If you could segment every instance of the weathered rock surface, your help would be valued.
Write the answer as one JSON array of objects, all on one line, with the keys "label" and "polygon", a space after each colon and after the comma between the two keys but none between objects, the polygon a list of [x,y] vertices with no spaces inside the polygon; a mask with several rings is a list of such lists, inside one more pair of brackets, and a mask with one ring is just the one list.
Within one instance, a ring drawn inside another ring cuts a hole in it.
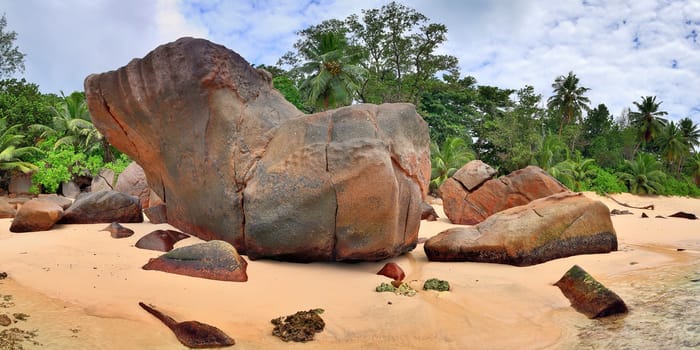
[{"label": "weathered rock surface", "polygon": [[106,168],[99,170],[98,174],[93,177],[91,183],[90,188],[90,192],[110,191],[114,189],[115,174],[113,170]]},{"label": "weathered rock surface", "polygon": [[149,220],[152,224],[156,224],[167,223],[167,208],[165,204],[161,204],[154,206],[150,206],[144,209],[144,213]]},{"label": "weathered rock surface", "polygon": [[422,202],[421,205],[422,212],[421,215],[421,220],[434,221],[436,221],[439,217],[434,208],[429,204],[425,202]]},{"label": "weathered rock surface", "polygon": [[430,176],[428,126],[409,104],[357,105],[305,116],[273,89],[268,76],[256,70],[236,53],[202,39],[185,38],[159,47],[142,59],[137,59],[118,70],[88,77],[85,84],[87,98],[94,124],[113,145],[142,165],[149,185],[167,204],[167,223],[206,240],[219,239],[229,242],[252,259],[269,258],[302,261],[331,260],[380,260],[412,250],[416,243],[421,214],[421,204]]},{"label": "weathered rock surface", "polygon": [[10,204],[4,197],[0,197],[0,218],[14,218],[16,214],[16,210],[14,205]]},{"label": "weathered rock surface", "polygon": [[573,307],[578,311],[590,318],[598,318],[626,312],[628,311],[626,304],[618,295],[601,284],[580,267],[576,264],[566,272],[559,281],[554,283],[570,301]]},{"label": "weathered rock surface", "polygon": [[226,242],[218,240],[213,240],[208,242],[191,245],[174,249],[169,252],[149,261],[143,268],[145,270],[154,270],[208,279],[227,281],[245,282],[248,278],[246,273],[247,263],[245,259],[239,255],[235,248],[230,244]]},{"label": "weathered rock surface", "polygon": [[377,275],[382,275],[390,278],[396,281],[402,281],[405,277],[405,273],[401,267],[395,263],[391,262],[385,264],[381,270],[377,272]]},{"label": "weathered rock surface", "polygon": [[118,239],[122,238],[126,238],[132,236],[134,233],[134,231],[128,228],[121,225],[120,223],[116,222],[112,222],[110,225],[100,231],[109,231],[112,238]]},{"label": "weathered rock surface", "polygon": [[617,250],[617,240],[608,209],[602,202],[589,199],[580,194],[567,192],[536,200],[526,205],[515,207],[495,214],[476,226],[455,228],[442,232],[426,241],[423,247],[430,261],[468,261],[510,264],[520,266],[532,265],[559,258],[581,254],[604,253]]},{"label": "weathered rock surface", "polygon": [[50,195],[41,195],[35,199],[38,199],[36,200],[49,201],[55,203],[60,206],[63,210],[67,209],[72,205],[73,201],[63,196],[54,195],[48,194]]},{"label": "weathered rock surface", "polygon": [[175,230],[156,230],[145,235],[138,240],[135,244],[137,248],[166,252],[170,251],[174,248],[174,244],[179,241],[190,237],[189,235]]},{"label": "weathered rock surface", "polygon": [[62,208],[58,204],[48,201],[33,199],[23,204],[17,212],[10,227],[10,232],[30,232],[50,230],[61,218],[64,212]]},{"label": "weathered rock surface", "polygon": [[492,168],[480,161],[472,161],[459,170],[450,178],[443,183],[439,189],[442,196],[445,213],[452,223],[470,225],[475,225],[496,213],[509,208],[526,204],[536,199],[541,198],[557,193],[568,191],[568,189],[555,179],[538,167],[530,166],[516,171],[504,177],[493,179],[488,179],[496,173]]},{"label": "weathered rock surface", "polygon": [[11,175],[8,187],[9,193],[14,194],[29,194],[32,186],[32,173],[15,172]]},{"label": "weathered rock surface", "polygon": [[104,223],[120,222],[121,223],[134,223],[143,222],[143,217],[139,200],[135,197],[122,193],[114,191],[101,191],[81,194],[69,208],[65,212],[60,222],[66,224],[81,224]]},{"label": "weathered rock surface", "polygon": [[120,173],[117,179],[114,190],[120,192],[128,194],[139,198],[141,206],[144,210],[149,207],[149,200],[151,191],[148,185],[143,168],[135,162],[132,162],[126,167],[122,173]]},{"label": "weathered rock surface", "polygon": [[81,190],[78,184],[77,184],[73,181],[69,181],[67,182],[63,182],[61,185],[61,193],[66,197],[75,199],[81,192]]}]

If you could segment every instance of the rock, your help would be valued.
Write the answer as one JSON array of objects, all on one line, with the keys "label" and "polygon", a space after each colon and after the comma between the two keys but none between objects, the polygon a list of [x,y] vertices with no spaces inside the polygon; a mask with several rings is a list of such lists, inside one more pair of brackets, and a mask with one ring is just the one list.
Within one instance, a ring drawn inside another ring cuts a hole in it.
[{"label": "rock", "polygon": [[156,230],[145,235],[138,240],[135,245],[137,247],[143,249],[153,250],[167,252],[173,249],[175,243],[181,240],[189,237],[189,235],[178,231],[170,230]]},{"label": "rock", "polygon": [[325,323],[320,316],[324,309],[313,309],[308,311],[301,311],[297,312],[293,315],[272,319],[271,322],[274,326],[272,334],[280,338],[286,342],[290,341],[301,342],[305,342],[313,340],[315,334],[321,332],[325,327]]},{"label": "rock", "polygon": [[143,266],[143,270],[155,270],[183,275],[216,280],[241,282],[245,282],[248,278],[246,272],[247,262],[241,257],[233,246],[226,242],[218,240],[213,240],[208,242],[177,248],[155,259],[151,259],[147,264]]},{"label": "rock", "polygon": [[570,268],[559,281],[553,285],[559,287],[562,292],[570,301],[573,307],[578,311],[590,318],[597,318],[622,313],[626,313],[628,310],[623,300],[616,294],[602,285],[585,271],[577,265]]},{"label": "rock", "polygon": [[61,207],[64,211],[66,210],[72,205],[73,201],[63,196],[59,196],[54,194],[51,194],[47,195],[41,195],[35,199],[39,200],[48,201],[55,203]]},{"label": "rock", "polygon": [[10,227],[10,232],[25,232],[46,231],[51,229],[61,218],[64,212],[62,208],[57,204],[49,201],[33,199],[23,204],[17,212]]},{"label": "rock", "polygon": [[439,217],[432,206],[426,202],[422,202],[421,205],[422,212],[421,215],[421,220],[434,221],[436,221]]},{"label": "rock", "polygon": [[610,214],[613,215],[632,215],[633,213],[628,210],[624,210],[612,209]]},{"label": "rock", "polygon": [[0,280],[3,280],[7,278],[8,276],[9,275],[5,272],[0,272]]},{"label": "rock", "polygon": [[684,212],[680,211],[682,212],[677,212],[671,215],[668,216],[670,217],[679,218],[683,218],[691,220],[697,220],[697,216],[695,214],[691,213]]},{"label": "rock", "polygon": [[33,173],[12,172],[10,179],[8,187],[8,192],[12,194],[19,194],[17,195],[26,194],[30,194],[30,190],[32,186],[32,177]]},{"label": "rock", "polygon": [[98,174],[93,177],[90,187],[90,192],[110,191],[114,190],[114,185],[115,175],[114,171],[110,169],[104,168],[99,171]]},{"label": "rock", "polygon": [[111,235],[111,237],[116,239],[125,238],[132,236],[134,233],[134,231],[121,225],[120,223],[116,222],[112,222],[110,225],[99,231],[109,231]]},{"label": "rock", "polygon": [[81,224],[104,223],[118,222],[123,223],[138,223],[143,222],[143,217],[139,200],[135,197],[122,193],[114,191],[103,191],[101,192],[93,192],[80,195],[70,207],[66,210],[64,215],[60,222],[64,224]]},{"label": "rock", "polygon": [[416,244],[423,197],[427,192],[430,170],[428,126],[410,104],[356,105],[310,115],[300,112],[272,87],[269,80],[234,52],[202,39],[183,38],[161,46],[142,59],[136,59],[118,70],[87,77],[85,84],[86,96],[95,127],[117,148],[141,164],[150,187],[167,203],[167,222],[177,228],[206,240],[225,240],[252,259],[267,258],[301,261],[381,260],[412,250]]},{"label": "rock", "polygon": [[381,270],[377,272],[377,275],[382,275],[397,281],[402,281],[405,277],[405,273],[398,264],[391,262],[385,264]]},{"label": "rock", "polygon": [[167,210],[165,204],[160,204],[155,206],[149,206],[148,208],[144,209],[144,213],[149,220],[152,224],[156,224],[167,223]]},{"label": "rock", "polygon": [[14,218],[16,213],[16,211],[15,206],[9,203],[4,197],[0,197],[0,219],[5,218]]},{"label": "rock", "polygon": [[149,208],[149,200],[151,191],[148,185],[143,168],[135,162],[131,162],[118,176],[114,190],[134,196],[139,198],[141,206],[143,209]]},{"label": "rock", "polygon": [[67,182],[63,182],[61,185],[61,192],[65,197],[74,199],[78,197],[78,196],[81,192],[81,190],[78,184],[77,184],[73,181],[69,181]]},{"label": "rock", "polygon": [[429,261],[467,261],[501,263],[522,266],[532,265],[559,258],[581,254],[605,253],[617,250],[617,240],[608,209],[602,202],[589,199],[582,195],[568,192],[554,195],[533,201],[529,204],[509,209],[493,215],[476,226],[453,228],[428,239],[423,246]]},{"label": "rock", "polygon": [[497,171],[487,164],[480,160],[474,160],[469,162],[455,172],[452,177],[465,187],[467,191],[472,192],[488,180],[492,179],[497,173]]},{"label": "rock", "polygon": [[[474,173],[472,161],[459,170],[454,176],[446,180],[440,188],[445,213],[452,223],[470,225],[475,225],[492,215],[503,210],[517,206],[524,205],[536,199],[545,197],[556,193],[567,192],[567,188],[541,169],[534,166],[529,166],[511,173],[508,176],[489,180],[476,185],[477,181],[469,181],[467,174]],[[481,179],[492,172],[487,170],[481,170]],[[485,164],[477,168],[489,167]]]},{"label": "rock", "polygon": [[642,211],[641,218],[649,218],[649,217],[644,211],[643,213]]},{"label": "rock", "polygon": [[423,287],[424,290],[448,291],[450,290],[450,286],[448,281],[438,279],[434,278],[432,278],[425,281]]},{"label": "rock", "polygon": [[229,336],[224,332],[216,327],[196,321],[177,322],[172,318],[155,309],[156,308],[139,301],[139,305],[145,310],[157,318],[173,331],[178,340],[184,345],[189,348],[214,348],[231,346],[235,344],[235,340]]},{"label": "rock", "polygon": [[12,321],[8,315],[4,314],[0,314],[0,326],[6,327],[13,323],[12,322]]}]

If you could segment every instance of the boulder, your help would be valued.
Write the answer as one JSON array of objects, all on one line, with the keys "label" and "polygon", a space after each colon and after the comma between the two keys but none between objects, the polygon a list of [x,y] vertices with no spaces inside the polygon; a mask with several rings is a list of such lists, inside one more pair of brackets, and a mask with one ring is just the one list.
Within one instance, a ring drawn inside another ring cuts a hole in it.
[{"label": "boulder", "polygon": [[87,77],[85,84],[86,96],[94,124],[111,144],[141,164],[150,187],[167,205],[167,222],[177,228],[206,240],[225,240],[252,259],[269,258],[299,261],[378,260],[402,254],[415,248],[421,214],[421,203],[427,191],[430,172],[428,127],[411,104],[357,105],[305,116],[273,89],[268,75],[255,69],[235,52],[202,39],[183,38],[157,48],[142,59],[136,59],[118,70]]},{"label": "boulder", "polygon": [[134,233],[134,231],[128,228],[121,225],[120,223],[116,222],[112,222],[110,225],[99,231],[109,231],[112,238],[118,239],[125,238],[132,236]]},{"label": "boulder", "polygon": [[454,176],[446,180],[439,189],[442,196],[445,213],[452,223],[470,225],[475,225],[496,213],[509,208],[526,204],[536,199],[541,198],[557,193],[569,191],[568,189],[555,179],[538,167],[530,166],[516,171],[504,177],[482,181],[495,173],[492,168],[478,161],[472,161],[456,172]]},{"label": "boulder", "polygon": [[156,224],[167,223],[167,209],[165,204],[159,204],[161,205],[150,206],[144,209],[144,213],[149,220],[152,224]]},{"label": "boulder", "polygon": [[434,208],[429,204],[425,202],[421,202],[421,208],[422,212],[421,215],[421,220],[434,221],[436,221],[439,217]]},{"label": "boulder", "polygon": [[110,169],[104,168],[99,171],[92,179],[90,187],[90,192],[110,191],[114,189],[114,185],[115,175],[114,171]]},{"label": "boulder", "polygon": [[61,185],[61,192],[65,197],[74,199],[78,197],[79,194],[80,196],[81,190],[79,186],[76,182],[72,181],[66,181],[68,182],[63,182]]},{"label": "boulder", "polygon": [[589,199],[580,194],[567,192],[532,201],[526,205],[516,207],[497,213],[475,226],[454,228],[442,232],[426,241],[424,245],[425,252],[430,261],[466,261],[500,263],[522,266],[532,265],[559,258],[581,254],[605,253],[617,250],[617,240],[608,209],[602,202]]},{"label": "boulder", "polygon": [[572,306],[578,311],[590,318],[598,318],[628,312],[627,307],[623,300],[615,293],[604,286],[596,280],[578,265],[575,265],[567,271],[561,279],[553,285],[559,287],[562,292],[570,301]]},{"label": "boulder", "polygon": [[149,233],[140,238],[135,244],[137,248],[167,252],[173,249],[175,243],[184,239],[189,238],[189,235],[175,230],[156,230]]},{"label": "boulder", "polygon": [[149,261],[143,268],[145,270],[154,270],[208,279],[227,281],[245,282],[248,278],[246,273],[247,263],[244,258],[241,257],[233,246],[226,242],[218,240],[213,240],[208,242],[191,245],[174,249],[169,252]]},{"label": "boulder", "polygon": [[29,194],[32,186],[32,177],[33,173],[24,173],[16,171],[12,173],[8,187],[8,192],[11,194]]},{"label": "boulder", "polygon": [[138,197],[141,203],[141,207],[145,209],[149,207],[149,199],[151,191],[148,185],[143,168],[135,162],[131,162],[119,175],[114,190],[134,196]]},{"label": "boulder", "polygon": [[120,222],[121,223],[136,223],[143,222],[143,218],[140,203],[137,197],[114,191],[102,191],[82,194],[75,201],[65,212],[60,222],[64,224],[81,224],[104,223]]},{"label": "boulder", "polygon": [[10,232],[25,232],[46,231],[51,229],[59,220],[63,214],[63,209],[57,204],[49,201],[33,199],[23,204],[17,212],[10,227]]},{"label": "boulder", "polygon": [[11,204],[7,201],[5,197],[0,197],[0,219],[5,218],[14,218],[16,213],[16,211],[15,206]]},{"label": "boulder", "polygon": [[54,194],[51,194],[47,195],[40,195],[36,198],[37,200],[48,201],[55,203],[60,206],[63,210],[66,210],[72,205],[73,201],[63,196],[59,196]]}]

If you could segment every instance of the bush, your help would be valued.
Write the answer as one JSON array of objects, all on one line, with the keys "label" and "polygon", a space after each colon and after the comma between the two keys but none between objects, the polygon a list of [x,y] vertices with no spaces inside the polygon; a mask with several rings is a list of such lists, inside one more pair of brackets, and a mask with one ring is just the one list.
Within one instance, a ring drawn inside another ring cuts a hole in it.
[{"label": "bush", "polygon": [[673,196],[681,196],[696,197],[700,197],[700,189],[695,184],[691,178],[685,177],[681,179],[677,179],[671,176],[667,176],[666,180],[663,184],[665,189],[661,192],[662,195]]},{"label": "bush", "polygon": [[610,193],[619,193],[628,191],[626,187],[615,175],[604,169],[599,167],[594,167],[594,173],[593,178],[590,184],[590,190],[595,192],[600,195]]}]

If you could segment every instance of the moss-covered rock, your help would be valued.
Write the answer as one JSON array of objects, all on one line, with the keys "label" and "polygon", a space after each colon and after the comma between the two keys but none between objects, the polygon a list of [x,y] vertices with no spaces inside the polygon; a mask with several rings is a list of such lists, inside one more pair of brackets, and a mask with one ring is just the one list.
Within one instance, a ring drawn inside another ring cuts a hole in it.
[{"label": "moss-covered rock", "polygon": [[321,309],[314,309],[306,311],[300,311],[292,315],[272,319],[271,322],[275,327],[271,333],[286,342],[290,341],[301,342],[305,342],[313,340],[315,334],[320,332],[325,328],[325,323],[320,315],[325,310]]},{"label": "moss-covered rock", "polygon": [[450,291],[450,286],[448,281],[438,279],[434,278],[432,278],[424,282],[423,289],[426,290],[446,291]]}]

